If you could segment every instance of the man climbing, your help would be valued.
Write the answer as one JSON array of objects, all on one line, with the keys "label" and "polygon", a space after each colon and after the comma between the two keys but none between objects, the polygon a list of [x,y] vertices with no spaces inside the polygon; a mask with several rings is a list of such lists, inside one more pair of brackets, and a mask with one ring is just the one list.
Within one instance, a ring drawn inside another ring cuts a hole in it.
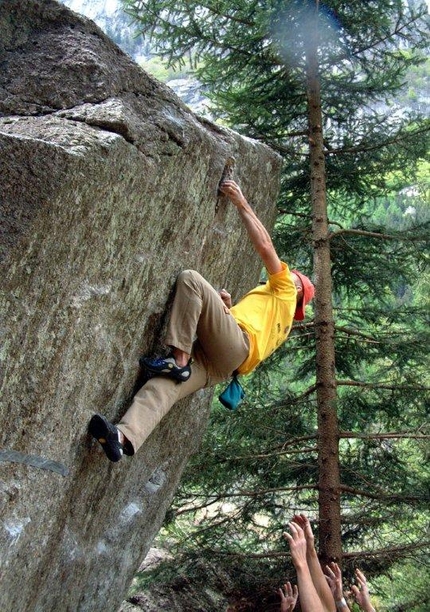
[{"label": "man climbing", "polygon": [[120,460],[123,454],[133,455],[177,401],[200,389],[228,380],[234,373],[247,374],[277,349],[288,337],[293,320],[304,320],[306,304],[314,297],[314,287],[307,277],[296,270],[290,271],[287,265],[279,259],[269,234],[250,206],[236,182],[232,180],[224,180],[219,190],[232,201],[238,212],[254,247],[266,268],[269,280],[246,294],[235,306],[231,305],[230,295],[224,290],[219,293],[197,272],[190,270],[183,271],[178,278],[165,344],[172,349],[167,358],[142,360],[144,367],[153,375],[134,397],[132,404],[118,424],[113,426],[103,415],[94,414],[89,425],[89,432],[101,445],[108,459],[115,462]]}]

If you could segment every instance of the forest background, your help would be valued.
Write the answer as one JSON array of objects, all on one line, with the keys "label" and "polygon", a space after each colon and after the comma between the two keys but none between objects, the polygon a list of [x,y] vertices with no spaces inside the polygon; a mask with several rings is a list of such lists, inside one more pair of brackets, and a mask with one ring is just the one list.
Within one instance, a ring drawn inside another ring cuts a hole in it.
[{"label": "forest background", "polygon": [[430,608],[428,555],[429,451],[429,289],[428,252],[430,205],[428,106],[420,105],[417,93],[428,87],[428,8],[425,2],[384,0],[364,2],[332,0],[322,3],[313,0],[269,1],[124,0],[124,8],[133,21],[132,31],[141,32],[153,55],[143,66],[160,78],[186,74],[196,78],[212,117],[241,133],[267,143],[285,158],[274,239],[281,257],[314,278],[318,293],[305,323],[296,325],[286,345],[245,381],[246,399],[236,414],[228,413],[215,399],[210,426],[201,449],[190,464],[158,540],[174,559],[138,576],[134,589],[181,579],[205,585],[210,567],[222,568],[229,577],[228,591],[247,610],[277,609],[275,590],[286,579],[295,579],[282,533],[294,513],[305,512],[312,518],[322,560],[340,559],[347,582],[357,566],[370,578],[377,610],[426,612]]}]

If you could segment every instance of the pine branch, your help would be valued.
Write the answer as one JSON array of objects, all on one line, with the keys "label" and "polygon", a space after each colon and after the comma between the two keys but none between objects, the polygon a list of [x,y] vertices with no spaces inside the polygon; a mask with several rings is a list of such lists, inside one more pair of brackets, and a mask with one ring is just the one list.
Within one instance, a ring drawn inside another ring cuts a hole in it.
[{"label": "pine branch", "polygon": [[301,454],[309,453],[318,452],[318,447],[309,447],[305,448],[290,450],[285,450],[269,452],[262,454],[253,455],[235,456],[233,460],[247,460],[266,459],[275,457],[279,457],[284,455]]},{"label": "pine branch", "polygon": [[213,520],[211,523],[204,527],[199,527],[198,531],[198,535],[201,536],[205,533],[211,530],[221,526],[235,521],[236,516],[240,514],[240,508],[236,512],[224,517],[224,518],[217,520]]},{"label": "pine branch", "polygon": [[[307,436],[295,437],[285,442],[281,445],[279,445],[263,453],[257,455],[253,454],[253,455],[234,456],[234,460],[262,459],[290,454],[298,454],[316,452],[318,448],[314,447],[304,447],[297,449],[292,449],[288,450],[287,447],[299,444],[313,440],[317,439],[317,434]],[[220,459],[220,463],[224,463],[231,460],[231,458]]]},{"label": "pine branch", "polygon": [[344,234],[355,235],[360,235],[368,237],[372,237],[381,239],[396,240],[401,240],[400,236],[393,235],[367,231],[366,230],[348,229],[343,228],[343,229],[330,233],[328,239],[330,240]]},{"label": "pine branch", "polygon": [[367,490],[366,491],[347,486],[348,485],[341,485],[339,490],[343,493],[348,493],[355,496],[381,501],[400,502],[408,502],[423,501],[423,497],[418,496],[414,496],[389,494],[382,491],[379,493],[372,493]]},{"label": "pine branch", "polygon": [[[175,517],[181,516],[181,515],[200,510],[207,508],[213,504],[223,500],[223,495],[218,495],[216,498],[212,497],[208,498],[206,502],[198,505],[191,506],[187,505],[179,509],[174,512]],[[183,502],[178,501],[181,505]],[[201,497],[203,496],[198,496]]]},{"label": "pine branch", "polygon": [[246,490],[240,491],[236,493],[230,493],[225,495],[225,497],[249,497],[254,498],[273,493],[280,493],[292,491],[294,492],[306,490],[316,490],[317,485],[299,485],[301,486],[283,487],[278,487],[265,489],[261,489],[256,491]]},{"label": "pine branch", "polygon": [[235,552],[218,550],[210,549],[206,550],[212,555],[228,557],[235,558],[267,559],[276,558],[282,558],[290,556],[290,553],[286,551],[285,552],[275,551],[263,553]]},{"label": "pine branch", "polygon": [[339,432],[339,437],[345,439],[351,438],[354,439],[418,439],[416,440],[425,439],[429,439],[430,435],[414,433],[404,432],[392,432],[381,434],[363,434],[354,432],[346,431]]},{"label": "pine branch", "polygon": [[[284,407],[285,405],[292,406],[296,404],[300,403],[305,399],[316,392],[317,388],[316,384],[311,386],[307,388],[304,392],[297,396],[292,398],[284,399],[271,403],[271,407],[275,408]],[[298,441],[308,440],[313,438],[315,436],[306,436],[299,438],[294,438],[292,442],[294,445]]]},{"label": "pine branch", "polygon": [[430,387],[418,385],[409,385],[405,384],[399,385],[388,384],[374,383],[370,383],[348,380],[337,380],[336,383],[337,386],[348,386],[359,387],[369,389],[379,389],[392,390],[394,391],[399,390],[418,391],[422,392],[426,391],[430,391]]},{"label": "pine branch", "polygon": [[[394,556],[398,557],[403,555],[407,552],[411,552],[425,549],[430,545],[430,541],[422,541],[401,546],[383,548],[370,551],[365,551],[347,552],[342,555],[343,559],[353,560],[358,559],[363,559],[371,557],[387,557]],[[290,551],[270,551],[262,553],[236,552],[212,549],[205,549],[209,554],[222,557],[253,559],[272,559],[290,557]]]},{"label": "pine branch", "polygon": [[407,552],[414,551],[427,548],[430,544],[430,540],[426,540],[400,546],[383,548],[369,551],[365,551],[347,552],[343,554],[343,559],[362,559],[370,557],[380,557],[403,556]]},{"label": "pine branch", "polygon": [[[244,490],[236,492],[226,492],[221,495],[213,496],[207,496],[208,503],[213,503],[222,499],[232,498],[237,497],[246,497],[253,498],[258,497],[272,493],[280,493],[292,491],[295,492],[305,490],[314,490],[317,488],[316,485],[300,485],[302,486],[283,487],[279,487],[266,489],[262,489],[254,491],[248,490]],[[203,494],[200,496],[206,498]]]},{"label": "pine branch", "polygon": [[222,12],[218,10],[211,4],[204,3],[200,2],[200,6],[209,10],[213,14],[223,18],[228,21],[242,25],[247,26],[245,27],[251,28],[255,27],[255,22],[246,20],[245,19],[241,19],[233,15]]},{"label": "pine branch", "polygon": [[301,131],[297,131],[287,132],[284,136],[284,138],[292,138],[304,136],[308,137],[309,135],[309,130],[299,130]]},{"label": "pine branch", "polygon": [[414,25],[416,21],[418,21],[427,15],[427,11],[424,11],[411,16],[410,20],[399,26],[400,15],[393,30],[384,36],[376,40],[367,46],[359,48],[352,52],[350,51],[346,54],[341,55],[336,58],[337,64],[343,60],[350,60],[351,57],[357,57],[372,50],[373,50],[397,36],[408,38],[403,32],[404,29],[409,28]]},{"label": "pine branch", "polygon": [[207,495],[203,493],[199,495],[195,495],[193,499],[201,498],[205,500],[205,502],[199,506],[191,506],[183,508],[175,513],[178,514],[185,514],[196,510],[203,509],[213,504],[229,498],[239,497],[252,499],[261,496],[273,493],[280,493],[293,491],[294,492],[305,490],[316,490],[317,486],[315,485],[299,485],[301,486],[282,487],[278,487],[266,489],[261,489],[256,491],[246,490],[235,492],[227,492],[216,495]]},{"label": "pine branch", "polygon": [[[368,551],[345,552],[342,556],[343,559],[364,559],[370,557],[380,557],[401,556],[405,553],[427,548],[430,545],[430,541],[419,541],[421,542],[412,543],[404,546],[390,547]],[[244,553],[209,549],[206,551],[213,555],[236,558],[268,559],[289,557],[290,553],[287,551],[271,551],[263,553],[252,553],[246,552]]]},{"label": "pine branch", "polygon": [[338,331],[344,332],[348,335],[357,336],[361,339],[362,339],[369,343],[376,344],[380,344],[380,342],[373,337],[358,331],[354,329],[343,326],[335,326],[335,330]]},{"label": "pine branch", "polygon": [[305,436],[295,437],[290,440],[287,441],[282,444],[282,449],[284,449],[289,446],[295,445],[302,442],[316,439],[317,435],[318,434],[312,434],[314,435],[309,435]]},{"label": "pine branch", "polygon": [[308,220],[312,219],[311,218],[310,214],[306,213],[302,213],[284,209],[280,208],[278,210],[278,214],[282,216],[282,214],[296,217],[301,218]]},{"label": "pine branch", "polygon": [[400,144],[418,135],[427,133],[430,129],[429,127],[423,127],[425,128],[415,130],[404,134],[401,133],[395,137],[375,144],[376,145],[368,146],[364,145],[348,148],[343,148],[333,149],[326,151],[326,155],[350,154],[363,153],[367,153],[371,151],[378,150],[394,144]]}]

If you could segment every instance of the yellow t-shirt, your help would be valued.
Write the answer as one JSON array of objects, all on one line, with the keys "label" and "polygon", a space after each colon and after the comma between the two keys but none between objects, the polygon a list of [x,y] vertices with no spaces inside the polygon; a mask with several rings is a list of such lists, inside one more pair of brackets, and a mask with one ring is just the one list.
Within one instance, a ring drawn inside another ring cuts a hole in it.
[{"label": "yellow t-shirt", "polygon": [[238,369],[238,374],[248,374],[261,362],[274,352],[287,338],[290,332],[296,308],[296,301],[297,291],[287,264],[282,262],[282,271],[269,276],[268,282],[255,288],[245,295],[236,305],[231,308],[231,313],[241,328],[248,332],[250,343],[250,350],[247,358]]}]

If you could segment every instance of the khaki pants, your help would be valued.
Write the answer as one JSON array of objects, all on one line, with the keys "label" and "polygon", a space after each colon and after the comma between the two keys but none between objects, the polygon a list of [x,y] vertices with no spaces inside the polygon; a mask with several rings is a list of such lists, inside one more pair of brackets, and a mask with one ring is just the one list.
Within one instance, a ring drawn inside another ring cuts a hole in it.
[{"label": "khaki pants", "polygon": [[227,380],[248,356],[249,348],[248,336],[239,326],[232,315],[227,312],[217,291],[197,272],[187,269],[178,276],[175,295],[165,343],[178,348],[192,355],[191,376],[186,382],[177,383],[169,378],[158,376],[150,379],[136,394],[130,407],[118,425],[119,429],[130,442],[136,452],[170,409],[177,401],[202,388]]}]

